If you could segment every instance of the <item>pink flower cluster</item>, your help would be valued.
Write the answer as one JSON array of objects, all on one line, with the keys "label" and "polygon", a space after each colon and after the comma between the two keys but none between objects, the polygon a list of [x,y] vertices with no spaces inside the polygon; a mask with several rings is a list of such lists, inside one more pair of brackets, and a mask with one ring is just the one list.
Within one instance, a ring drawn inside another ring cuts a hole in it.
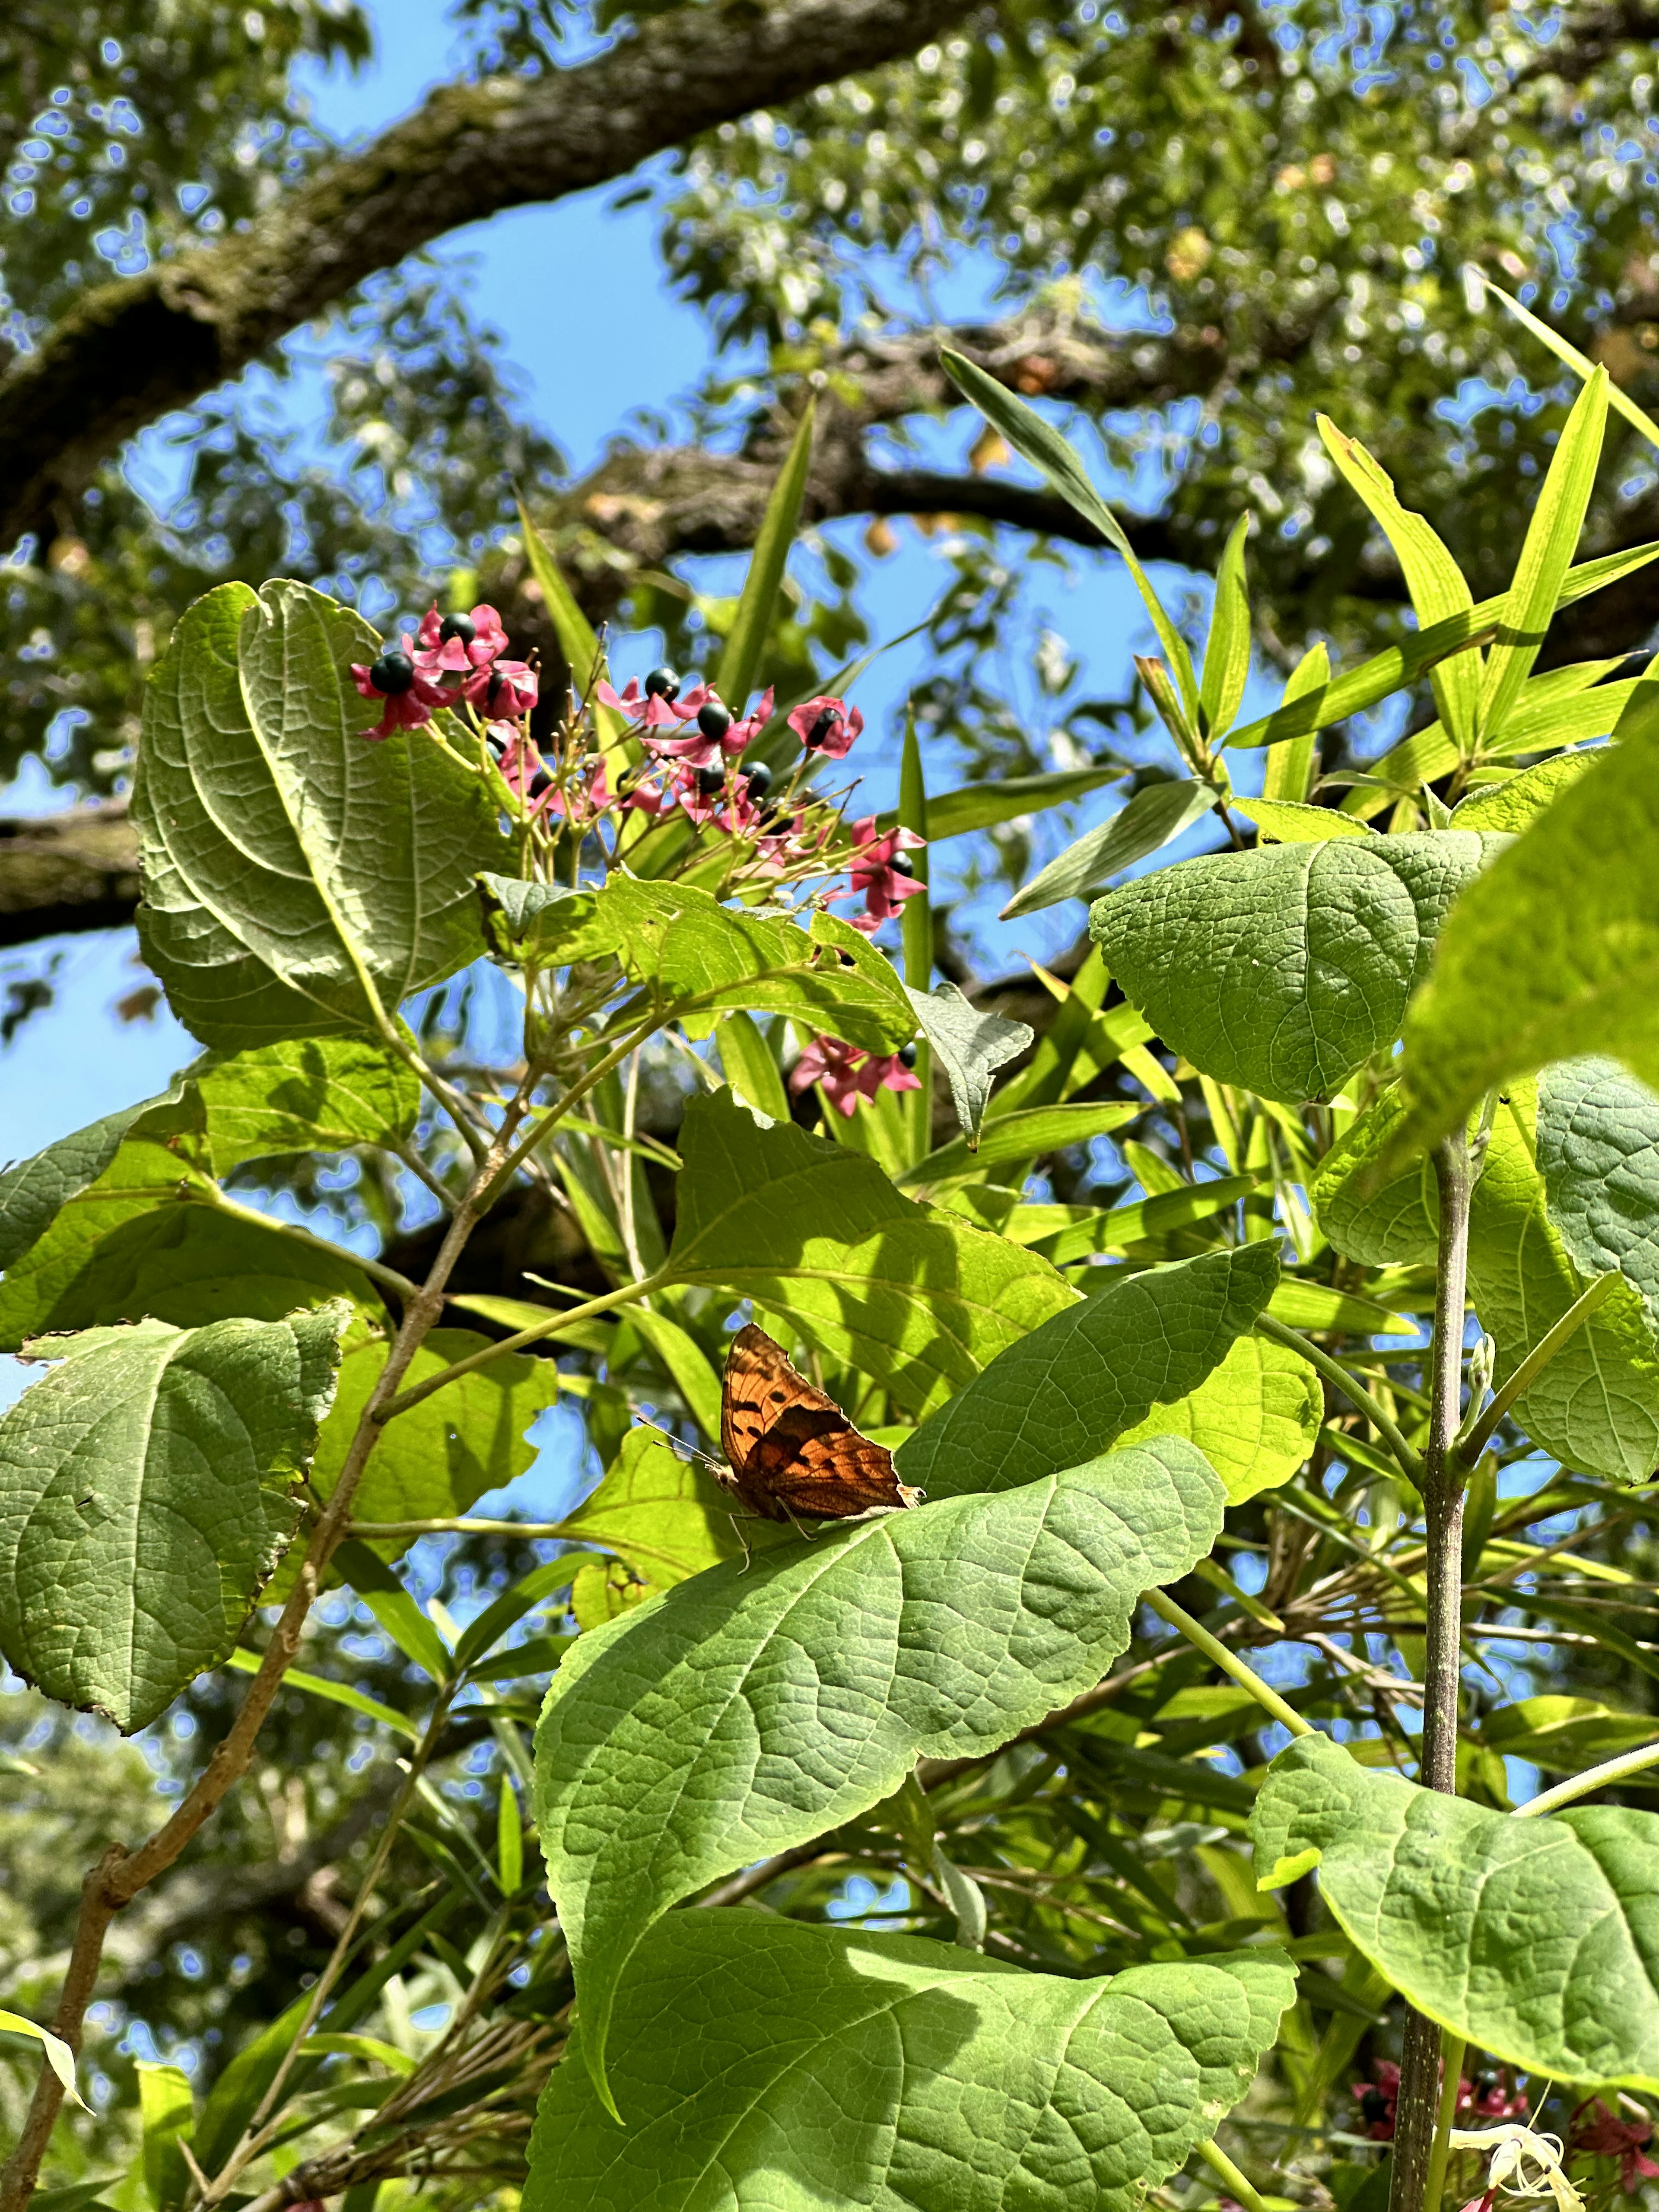
[{"label": "pink flower cluster", "polygon": [[851,1118],[860,1097],[873,1101],[883,1088],[899,1092],[920,1090],[920,1079],[898,1053],[879,1057],[830,1036],[819,1036],[802,1051],[789,1077],[789,1087],[798,1093],[819,1082],[830,1103],[845,1117]]},{"label": "pink flower cluster", "polygon": [[[769,687],[749,714],[740,719],[732,718],[714,689],[700,684],[671,700],[662,695],[641,695],[636,679],[632,679],[621,695],[607,682],[599,682],[594,692],[600,705],[626,715],[631,722],[643,726],[643,742],[655,757],[696,771],[712,769],[737,757],[771,720],[775,691]],[[695,720],[699,725],[694,733],[665,738],[656,732]]]},{"label": "pink flower cluster", "polygon": [[398,729],[416,729],[428,721],[434,711],[466,701],[487,720],[515,721],[537,703],[538,683],[526,663],[505,658],[509,641],[495,607],[481,603],[465,616],[441,617],[435,605],[426,613],[413,640],[406,632],[371,665],[352,664],[351,672],[360,696],[384,703],[380,723],[362,734],[379,741]]},{"label": "pink flower cluster", "polygon": [[[1359,2103],[1369,2137],[1380,2142],[1394,2140],[1401,2072],[1397,2063],[1382,2059],[1376,2066],[1376,2081],[1353,2083],[1352,2093]],[[1484,2077],[1477,2083],[1460,2075],[1455,2111],[1460,2120],[1478,2119],[1494,2124],[1526,2115],[1527,2100],[1510,2089],[1504,2077]]]}]

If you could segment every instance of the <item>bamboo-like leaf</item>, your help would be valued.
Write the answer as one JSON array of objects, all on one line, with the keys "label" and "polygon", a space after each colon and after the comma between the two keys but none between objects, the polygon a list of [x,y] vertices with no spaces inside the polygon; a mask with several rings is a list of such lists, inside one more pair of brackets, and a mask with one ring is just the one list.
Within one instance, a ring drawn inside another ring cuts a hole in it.
[{"label": "bamboo-like leaf", "polygon": [[751,555],[733,625],[727,635],[714,679],[714,688],[735,714],[740,714],[753,689],[799,520],[811,460],[816,401],[809,398],[769,501]]},{"label": "bamboo-like leaf", "polygon": [[1104,889],[1114,875],[1176,840],[1217,805],[1218,794],[1213,787],[1191,779],[1152,783],[1133,795],[1109,820],[1086,833],[1050,862],[1007,902],[1000,918],[1010,920],[1074,897],[1086,897]]},{"label": "bamboo-like leaf", "polygon": [[1250,517],[1242,515],[1230,533],[1217,575],[1211,627],[1205,650],[1200,690],[1200,707],[1204,735],[1212,743],[1224,736],[1236,717],[1249,675],[1252,629],[1243,554]]}]

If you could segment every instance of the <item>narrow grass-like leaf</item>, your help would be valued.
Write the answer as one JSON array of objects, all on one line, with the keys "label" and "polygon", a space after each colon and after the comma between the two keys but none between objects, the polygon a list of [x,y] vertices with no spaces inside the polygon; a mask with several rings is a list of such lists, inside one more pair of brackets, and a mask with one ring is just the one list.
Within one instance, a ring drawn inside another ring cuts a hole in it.
[{"label": "narrow grass-like leaf", "polygon": [[[975,832],[1059,805],[1071,803],[1120,778],[1123,771],[1114,765],[1048,771],[1022,776],[1003,778],[928,797],[928,837],[931,844]],[[878,816],[878,829],[885,830],[896,824],[900,816],[896,807]]]},{"label": "narrow grass-like leaf", "polygon": [[1176,840],[1217,805],[1218,793],[1212,787],[1188,779],[1151,784],[1131,797],[1107,822],[1087,832],[1050,862],[1007,902],[1000,918],[1006,920],[1044,908],[1069,898],[1086,896],[1103,889],[1116,873]]},{"label": "narrow grass-like leaf", "polygon": [[813,2201],[892,2212],[935,2207],[1042,2206],[1043,2212],[1133,2212],[1246,2092],[1296,1986],[1285,1954],[1265,1948],[1133,1968],[1106,1979],[1074,1980],[1034,1973],[932,1942],[723,1913],[677,1915],[653,1932],[619,1999],[612,2075],[629,2126],[620,2131],[604,2112],[581,2063],[583,2030],[544,2094],[531,2151],[525,2211],[774,2212]]},{"label": "narrow grass-like leaf", "polygon": [[[284,1685],[357,1712],[388,1728],[411,1742],[419,1742],[422,1730],[405,1715],[349,1685],[337,1682],[303,1670],[289,1668],[283,1675]],[[262,1655],[239,1646],[228,1655],[225,1663],[237,1672],[251,1674],[258,1673]]]},{"label": "narrow grass-like leaf", "polygon": [[537,1736],[538,1815],[551,1889],[573,1956],[588,2067],[602,2087],[608,2027],[621,1976],[652,1923],[679,1900],[731,1869],[811,1838],[892,1794],[919,1756],[969,1757],[994,1747],[1095,1680],[1125,1644],[1140,1593],[1184,1573],[1212,1544],[1224,1502],[1219,1480],[1192,1445],[1168,1437],[993,1497],[959,1497],[785,1545],[748,1565],[717,1567],[580,1640],[556,1674]]},{"label": "narrow grass-like leaf", "polygon": [[1251,623],[1244,558],[1250,518],[1244,514],[1231,531],[1218,571],[1211,626],[1204,653],[1200,688],[1200,716],[1204,735],[1212,742],[1224,736],[1236,717],[1249,678],[1251,647]]},{"label": "narrow grass-like leaf", "polygon": [[754,686],[799,517],[811,460],[817,401],[809,398],[768,502],[748,566],[734,623],[726,637],[714,679],[714,689],[736,714],[741,713]]},{"label": "narrow grass-like leaf", "polygon": [[1132,1104],[1103,1102],[1073,1105],[1032,1106],[991,1116],[982,1127],[978,1149],[970,1152],[966,1138],[959,1138],[934,1151],[897,1179],[901,1188],[929,1189],[965,1176],[981,1176],[1009,1164],[1085,1143],[1137,1119],[1142,1109]]}]

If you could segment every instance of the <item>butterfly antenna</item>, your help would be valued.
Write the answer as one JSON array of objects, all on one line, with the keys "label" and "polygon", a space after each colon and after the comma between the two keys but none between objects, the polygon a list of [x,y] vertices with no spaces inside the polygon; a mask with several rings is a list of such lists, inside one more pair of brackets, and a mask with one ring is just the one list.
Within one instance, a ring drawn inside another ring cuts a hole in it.
[{"label": "butterfly antenna", "polygon": [[717,1472],[723,1471],[725,1463],[688,1443],[659,1424],[642,1415],[635,1415],[637,1425],[652,1429],[663,1437],[677,1449],[700,1460]]}]

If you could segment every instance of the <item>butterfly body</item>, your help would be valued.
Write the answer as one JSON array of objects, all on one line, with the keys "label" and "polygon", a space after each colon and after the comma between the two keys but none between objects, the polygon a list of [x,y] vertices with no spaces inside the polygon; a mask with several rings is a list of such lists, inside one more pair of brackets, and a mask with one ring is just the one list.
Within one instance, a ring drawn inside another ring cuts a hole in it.
[{"label": "butterfly body", "polygon": [[808,1517],[848,1520],[875,1510],[907,1510],[921,1503],[923,1492],[897,1481],[890,1452],[860,1434],[840,1408],[794,1368],[776,1341],[752,1323],[738,1331],[728,1354],[722,1388],[721,1445],[730,1468],[717,1470],[719,1480],[753,1514],[775,1521]]}]

